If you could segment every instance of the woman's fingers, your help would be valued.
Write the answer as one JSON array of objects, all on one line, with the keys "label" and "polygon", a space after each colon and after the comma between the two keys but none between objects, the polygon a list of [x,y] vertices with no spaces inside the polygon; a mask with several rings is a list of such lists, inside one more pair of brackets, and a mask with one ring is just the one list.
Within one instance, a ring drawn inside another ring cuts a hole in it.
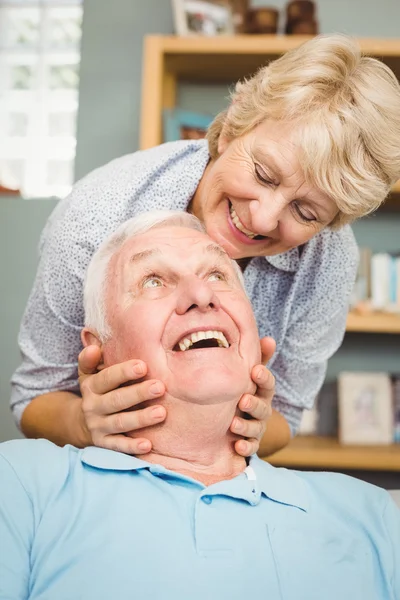
[{"label": "woman's fingers", "polygon": [[265,337],[260,339],[260,344],[262,356],[261,362],[265,365],[272,357],[275,352],[276,348],[276,344],[275,340],[271,337]]},{"label": "woman's fingers", "polygon": [[[249,456],[257,452],[259,448],[259,444],[265,432],[268,420],[272,413],[272,401],[275,390],[275,378],[267,368],[262,365],[257,365],[252,369],[251,378],[257,386],[256,395],[244,394],[238,403],[238,407],[242,412],[247,414],[252,418],[246,419],[236,416],[233,420],[231,427],[231,431],[245,439],[239,440],[235,443],[235,448],[238,453],[243,456]],[[275,344],[272,339],[273,344],[266,342],[269,347],[269,351],[273,351]]]},{"label": "woman's fingers", "polygon": [[84,380],[83,384],[89,387],[91,393],[98,395],[106,394],[130,382],[143,378],[147,372],[146,364],[140,360],[131,360],[121,363],[117,363],[98,372],[94,375]]},{"label": "woman's fingers", "polygon": [[275,391],[275,379],[272,373],[265,366],[261,365],[257,365],[252,370],[251,375],[253,382],[257,385],[257,389],[256,396],[259,398],[263,398],[266,402],[271,402]]},{"label": "woman's fingers", "polygon": [[233,421],[231,426],[231,430],[235,433],[245,438],[254,438],[260,440],[265,432],[267,419],[269,418],[269,412],[268,415],[264,420],[251,419],[249,420],[236,416]]},{"label": "woman's fingers", "polygon": [[235,449],[238,454],[244,457],[248,457],[253,455],[257,453],[259,448],[259,440],[255,439],[250,439],[246,440],[242,439],[235,442]]},{"label": "woman's fingers", "polygon": [[139,455],[149,453],[152,447],[152,446],[150,441],[143,438],[133,438],[122,435],[110,435],[103,438],[101,447],[111,450],[131,455]]},{"label": "woman's fingers", "polygon": [[141,410],[116,413],[110,415],[102,421],[101,430],[102,433],[107,435],[114,434],[126,433],[151,426],[161,422],[166,419],[166,411],[164,407],[160,405],[155,405]]},{"label": "woman's fingers", "polygon": [[155,399],[161,396],[165,393],[165,387],[161,381],[152,379],[138,383],[132,382],[132,384],[115,389],[106,394],[100,395],[100,403],[97,399],[97,413],[104,415],[109,415],[130,409],[146,401]]},{"label": "woman's fingers", "polygon": [[166,419],[166,410],[161,404],[135,410],[133,408],[144,402],[157,399],[165,394],[165,386],[160,380],[143,380],[147,373],[147,366],[142,360],[131,360],[104,368],[101,349],[96,346],[88,346],[79,356],[79,377],[82,400],[83,426],[87,435],[96,446],[119,451],[130,454],[142,454],[151,451],[151,442],[143,438],[133,438],[124,434],[158,424]]},{"label": "woman's fingers", "polygon": [[97,372],[100,363],[102,359],[102,353],[100,347],[95,345],[91,345],[84,348],[79,355],[78,360],[78,373],[80,378]]},{"label": "woman's fingers", "polygon": [[[265,421],[271,416],[272,410],[270,402],[266,402],[264,398],[250,395],[251,394],[244,394],[240,400],[238,406],[241,411],[250,415],[253,419],[261,421]],[[251,420],[246,420],[246,422],[251,422]]]}]

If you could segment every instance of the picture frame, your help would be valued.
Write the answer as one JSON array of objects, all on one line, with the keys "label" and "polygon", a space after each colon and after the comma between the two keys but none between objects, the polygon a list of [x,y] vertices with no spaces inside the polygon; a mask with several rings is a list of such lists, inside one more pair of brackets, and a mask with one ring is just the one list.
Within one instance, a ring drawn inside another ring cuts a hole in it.
[{"label": "picture frame", "polygon": [[205,137],[208,127],[214,119],[214,115],[200,113],[193,111],[177,108],[173,109],[165,109],[163,112],[163,141],[168,142],[180,140],[201,139]]},{"label": "picture frame", "polygon": [[234,35],[235,31],[232,8],[230,4],[229,0],[172,0],[176,34],[180,36],[209,36]]},{"label": "picture frame", "polygon": [[359,372],[342,372],[338,378],[339,439],[341,444],[386,445],[393,443],[393,401],[391,380],[389,374],[380,372],[369,373]]}]

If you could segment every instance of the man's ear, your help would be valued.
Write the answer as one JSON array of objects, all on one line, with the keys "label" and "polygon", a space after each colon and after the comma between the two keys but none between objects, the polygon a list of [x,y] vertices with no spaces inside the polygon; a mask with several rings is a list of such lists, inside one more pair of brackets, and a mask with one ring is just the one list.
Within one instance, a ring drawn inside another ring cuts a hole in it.
[{"label": "man's ear", "polygon": [[96,369],[101,370],[105,367],[103,360],[103,345],[98,335],[97,331],[86,327],[81,330],[81,340],[84,347],[85,348],[89,346],[98,346],[101,350],[101,360],[98,364]]},{"label": "man's ear", "polygon": [[96,345],[102,348],[102,343],[96,331],[92,329],[85,327],[84,327],[81,332],[81,340],[84,347],[86,347],[90,345]]}]

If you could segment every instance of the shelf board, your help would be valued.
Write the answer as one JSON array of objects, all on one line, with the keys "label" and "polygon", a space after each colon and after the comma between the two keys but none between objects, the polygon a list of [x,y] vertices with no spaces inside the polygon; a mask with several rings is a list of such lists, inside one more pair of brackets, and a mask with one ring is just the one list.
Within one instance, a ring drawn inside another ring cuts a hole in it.
[{"label": "shelf board", "polygon": [[400,316],[395,314],[387,313],[373,313],[364,315],[350,312],[347,319],[346,332],[380,333],[400,334]]},{"label": "shelf board", "polygon": [[296,468],[310,468],[349,470],[388,471],[400,471],[400,444],[395,444],[388,446],[345,446],[340,444],[337,439],[328,437],[298,436],[292,440],[288,446],[271,456],[264,459],[273,465]]},{"label": "shelf board", "polygon": [[[158,52],[163,55],[166,70],[180,78],[195,81],[210,81],[231,82],[249,75],[253,73],[261,66],[312,38],[312,36],[302,35],[237,35],[212,37],[190,36],[186,37],[174,36],[148,36],[149,43],[158,48]],[[357,38],[362,50],[366,54],[380,58],[400,75],[400,40],[393,39]]]},{"label": "shelf board", "polygon": [[[228,54],[280,54],[297,47],[302,43],[312,38],[314,36],[306,35],[244,34],[243,35],[211,36],[147,36],[158,40],[162,44],[165,53],[207,53],[211,52],[215,54],[221,53]],[[400,55],[400,39],[360,38],[356,38],[363,52],[370,55],[383,57]]]}]

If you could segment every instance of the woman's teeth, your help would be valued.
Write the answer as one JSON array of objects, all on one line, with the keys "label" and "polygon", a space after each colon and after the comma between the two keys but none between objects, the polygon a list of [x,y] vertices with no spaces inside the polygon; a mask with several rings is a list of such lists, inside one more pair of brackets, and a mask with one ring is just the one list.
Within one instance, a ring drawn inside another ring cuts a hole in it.
[{"label": "woman's teeth", "polygon": [[257,234],[245,228],[239,219],[232,205],[230,205],[230,213],[231,219],[237,229],[239,230],[251,239],[255,238]]}]

